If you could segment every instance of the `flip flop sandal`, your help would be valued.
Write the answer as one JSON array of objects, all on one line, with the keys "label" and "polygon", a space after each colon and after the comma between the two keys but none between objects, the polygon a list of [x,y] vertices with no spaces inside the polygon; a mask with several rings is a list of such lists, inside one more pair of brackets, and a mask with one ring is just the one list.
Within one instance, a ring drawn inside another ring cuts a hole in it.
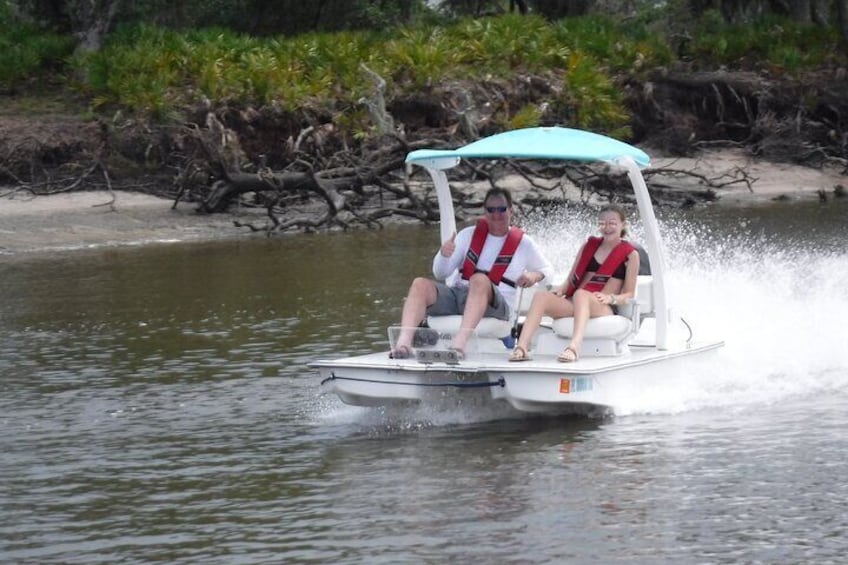
[{"label": "flip flop sandal", "polygon": [[513,362],[517,362],[530,361],[531,357],[528,351],[524,347],[520,346],[516,346],[513,350],[508,360],[508,361]]},{"label": "flip flop sandal", "polygon": [[396,349],[389,353],[389,359],[406,359],[412,357],[412,352],[409,346],[401,345]]},{"label": "flip flop sandal", "polygon": [[452,347],[448,349],[456,354],[457,361],[461,361],[465,360],[465,351],[462,349],[454,347]]},{"label": "flip flop sandal", "polygon": [[558,355],[557,360],[564,363],[572,362],[576,362],[579,358],[579,354],[576,349],[571,346],[568,346]]}]

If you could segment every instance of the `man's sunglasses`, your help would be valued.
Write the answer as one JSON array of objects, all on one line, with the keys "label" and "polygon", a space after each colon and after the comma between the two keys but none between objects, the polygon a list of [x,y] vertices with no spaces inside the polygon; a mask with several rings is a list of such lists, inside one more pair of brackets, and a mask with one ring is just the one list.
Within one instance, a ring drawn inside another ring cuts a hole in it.
[{"label": "man's sunglasses", "polygon": [[509,207],[505,206],[489,206],[485,208],[488,213],[492,214],[497,212],[501,213],[505,213]]}]

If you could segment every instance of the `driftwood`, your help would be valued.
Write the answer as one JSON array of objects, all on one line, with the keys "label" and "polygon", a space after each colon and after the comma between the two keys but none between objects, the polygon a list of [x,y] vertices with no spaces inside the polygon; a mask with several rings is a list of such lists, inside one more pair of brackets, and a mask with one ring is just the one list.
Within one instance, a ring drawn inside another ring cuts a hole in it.
[{"label": "driftwood", "polygon": [[[275,168],[245,150],[243,137],[214,113],[209,111],[199,125],[191,124],[181,128],[175,146],[182,151],[183,159],[165,191],[151,183],[149,190],[136,180],[133,189],[173,196],[175,207],[179,201],[195,202],[199,213],[210,214],[253,207],[264,214],[242,215],[235,225],[267,234],[335,228],[347,229],[356,225],[378,228],[391,217],[427,223],[438,221],[438,204],[429,179],[421,168],[408,169],[403,160],[410,150],[426,147],[455,147],[466,140],[426,138],[410,141],[398,135],[383,135],[352,150],[343,143],[334,142],[332,129],[320,124],[309,125],[284,143],[288,164]],[[524,212],[574,199],[569,187],[577,187],[579,201],[602,199],[627,203],[633,196],[621,188],[628,183],[602,167],[576,166],[553,162],[533,165],[522,161],[466,162],[450,172],[453,187],[483,182],[487,186],[497,186],[507,174],[522,175],[530,189],[517,197]],[[8,191],[27,191],[36,195],[95,188],[108,190],[129,188],[126,182],[115,184],[109,161],[111,136],[104,133],[100,144],[88,154],[89,163],[78,163],[64,175],[45,169],[29,179],[0,160],[0,173],[14,182]],[[709,177],[674,165],[643,171],[656,205],[686,207],[717,199],[720,189],[739,183],[750,188],[756,180],[740,168]],[[480,213],[480,190],[454,189],[453,196],[458,222]],[[35,163],[30,170],[40,171]]]},{"label": "driftwood", "polygon": [[[396,215],[428,222],[438,220],[438,213],[430,199],[421,199],[398,172],[405,169],[404,160],[406,153],[416,148],[438,146],[437,140],[420,140],[411,144],[397,136],[383,136],[383,145],[368,153],[367,157],[337,156],[330,161],[349,161],[351,165],[316,170],[316,163],[306,158],[295,159],[284,171],[274,171],[266,167],[245,166],[237,135],[214,117],[207,117],[207,128],[192,127],[186,133],[196,141],[198,153],[189,163],[194,172],[183,171],[179,176],[183,182],[174,203],[187,197],[198,202],[198,211],[204,213],[224,212],[235,205],[265,207],[268,220],[262,225],[252,222],[236,221],[236,225],[255,231],[276,232],[298,229],[307,230],[336,226],[346,228],[356,223],[379,228],[381,219]],[[188,186],[198,176],[198,169],[215,179],[209,187]],[[294,148],[315,131],[311,129],[298,136]],[[392,206],[385,193],[391,196]]]},{"label": "driftwood", "polygon": [[372,120],[380,134],[385,135],[394,133],[395,129],[394,119],[391,114],[387,111],[385,99],[386,81],[378,74],[372,70],[362,62],[360,68],[375,84],[375,89],[371,99],[365,98],[360,98],[359,103],[366,105]]},{"label": "driftwood", "polygon": [[[423,170],[419,180],[408,176],[403,157],[410,151],[422,147],[438,147],[440,142],[430,139],[409,142],[397,136],[384,136],[379,146],[359,156],[349,154],[329,161],[345,161],[350,165],[316,170],[315,163],[305,158],[294,159],[285,170],[276,171],[244,162],[237,135],[214,118],[206,118],[207,127],[190,129],[206,162],[205,169],[214,179],[208,186],[195,187],[190,199],[198,201],[198,211],[205,213],[223,212],[235,206],[264,208],[266,219],[262,221],[235,221],[237,226],[270,234],[292,230],[310,231],[335,227],[346,229],[356,224],[380,228],[383,219],[399,216],[425,222],[438,221],[437,199]],[[630,202],[633,196],[622,188],[628,181],[602,167],[577,166],[555,162],[535,165],[509,159],[491,163],[466,162],[450,172],[457,180],[471,184],[482,182],[495,187],[506,173],[521,175],[533,189],[518,202],[526,211],[566,200],[566,185],[578,187],[583,201],[599,195],[611,201]],[[740,183],[750,186],[754,180],[742,170],[731,171],[714,178],[674,167],[645,170],[645,177],[658,204],[685,206],[716,199],[716,189]],[[459,221],[468,210],[479,214],[479,192],[454,190],[454,201]],[[665,181],[674,177],[687,177],[702,188],[681,190]],[[186,190],[181,190],[177,199],[186,197]],[[311,131],[297,136],[301,142]],[[194,175],[182,174],[184,180]]]},{"label": "driftwood", "polygon": [[[438,220],[436,199],[426,173],[418,166],[409,171],[403,162],[407,152],[420,147],[455,147],[500,130],[512,107],[537,105],[540,119],[548,124],[568,121],[547,103],[558,87],[547,77],[516,77],[514,81],[457,81],[429,86],[427,91],[385,94],[385,80],[366,67],[360,69],[375,83],[370,99],[359,100],[371,120],[340,126],[339,116],[324,108],[303,108],[293,113],[272,107],[197,107],[182,126],[148,124],[117,113],[110,121],[62,123],[60,130],[0,119],[0,182],[8,187],[5,192],[26,191],[34,195],[92,189],[142,191],[196,204],[198,212],[208,214],[255,207],[254,221],[239,220],[242,227],[268,233],[361,225],[378,228],[390,216],[426,222]],[[803,164],[836,164],[848,171],[848,86],[823,72],[814,83],[817,107],[799,104],[811,90],[805,83],[744,73],[707,73],[657,72],[648,82],[628,84],[633,131],[639,142],[666,155],[692,156],[707,147],[738,147],[757,157]],[[502,161],[495,164],[466,162],[449,172],[454,188],[468,182],[471,188],[454,189],[453,198],[459,220],[466,213],[480,213],[480,185],[497,186],[504,173],[522,175],[531,189],[520,195],[520,205],[527,210],[572,199],[628,201],[630,194],[618,188],[627,183],[603,168]],[[737,168],[711,177],[673,165],[644,171],[654,201],[661,206],[689,206],[718,198],[722,189],[735,184],[750,187],[756,179]]]}]

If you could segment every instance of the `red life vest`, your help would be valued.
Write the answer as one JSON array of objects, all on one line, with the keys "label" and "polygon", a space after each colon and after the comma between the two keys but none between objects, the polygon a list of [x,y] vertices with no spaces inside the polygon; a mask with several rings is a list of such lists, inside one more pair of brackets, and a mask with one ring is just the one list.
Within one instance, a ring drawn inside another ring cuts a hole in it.
[{"label": "red life vest", "polygon": [[[621,241],[610,253],[595,273],[582,288],[592,292],[600,292],[616,270],[627,258],[630,253],[636,249],[633,245],[625,241]],[[566,292],[566,297],[571,297],[578,288],[590,262],[603,240],[599,237],[589,237],[587,242],[584,246],[573,276],[569,282]]]},{"label": "red life vest", "polygon": [[[497,285],[502,282],[514,287],[515,282],[505,278],[503,276],[512,259],[524,233],[521,229],[513,226],[509,230],[505,240],[490,270],[486,273],[492,282]],[[475,272],[486,272],[477,269],[477,264],[489,231],[488,221],[482,218],[477,221],[469,248],[462,266],[462,278],[467,281]]]}]

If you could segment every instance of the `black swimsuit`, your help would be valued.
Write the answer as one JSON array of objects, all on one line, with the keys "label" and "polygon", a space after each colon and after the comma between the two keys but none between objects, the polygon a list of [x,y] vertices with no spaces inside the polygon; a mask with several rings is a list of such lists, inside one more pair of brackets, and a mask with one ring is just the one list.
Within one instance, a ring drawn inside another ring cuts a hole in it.
[{"label": "black swimsuit", "polygon": [[[626,261],[622,262],[611,276],[612,277],[620,280],[624,280],[626,276]],[[594,256],[590,260],[586,268],[587,272],[597,272],[601,265],[597,261]]]}]

